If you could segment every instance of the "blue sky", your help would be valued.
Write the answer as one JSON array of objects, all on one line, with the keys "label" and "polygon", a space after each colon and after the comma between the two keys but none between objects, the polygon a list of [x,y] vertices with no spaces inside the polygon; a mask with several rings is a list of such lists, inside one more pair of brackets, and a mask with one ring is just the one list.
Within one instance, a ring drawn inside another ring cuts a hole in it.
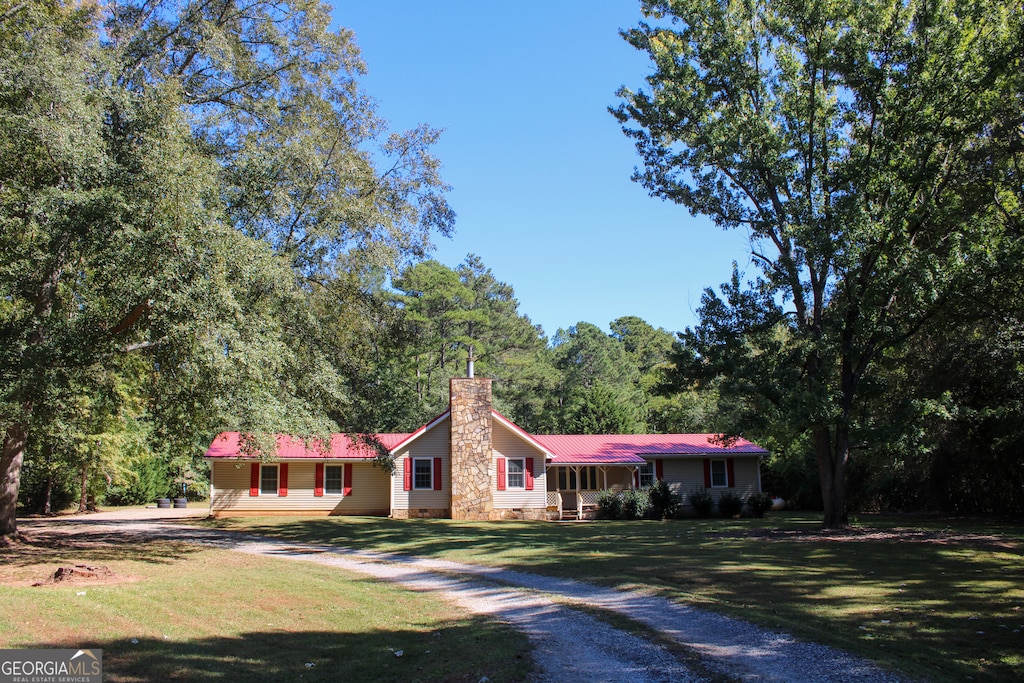
[{"label": "blue sky", "polygon": [[463,0],[335,0],[334,21],[353,30],[370,73],[362,80],[365,91],[378,101],[378,114],[402,131],[424,122],[445,131],[435,150],[443,165],[444,180],[454,187],[448,198],[457,215],[455,237],[438,239],[434,257],[453,268],[472,252],[516,292],[520,311],[550,335],[583,320],[607,330],[612,319],[631,314],[674,332],[693,325],[702,291],[728,280],[734,259],[743,270],[750,263],[746,234],[722,231],[704,217],[692,217],[685,208],[653,198],[629,178],[640,157],[606,108],[617,104],[615,93],[620,86],[640,87],[651,70],[646,58],[623,41],[617,32],[640,21],[639,2],[628,0],[486,2]]}]

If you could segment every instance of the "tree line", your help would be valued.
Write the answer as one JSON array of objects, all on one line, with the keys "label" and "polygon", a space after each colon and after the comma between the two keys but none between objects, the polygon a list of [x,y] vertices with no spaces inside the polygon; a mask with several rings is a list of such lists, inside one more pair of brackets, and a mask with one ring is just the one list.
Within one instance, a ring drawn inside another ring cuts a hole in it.
[{"label": "tree line", "polygon": [[824,508],[826,525],[843,525],[851,507],[1024,512],[1021,248],[1024,30],[1018,5],[959,1],[730,3],[707,0],[640,3],[645,20],[622,37],[650,57],[653,70],[642,89],[623,88],[612,112],[635,142],[643,164],[634,177],[656,196],[750,234],[754,274],[739,273],[703,297],[697,325],[676,335],[629,316],[609,322],[609,333],[585,321],[547,336],[519,311],[514,292],[473,255],[453,269],[429,259],[434,239],[451,234],[455,219],[432,147],[439,134],[428,126],[392,132],[359,84],[364,67],[350,31],[331,29],[330,11],[316,0],[84,3],[23,1],[0,10],[0,424],[0,536],[16,535],[16,508],[54,509],[75,499],[129,502],[205,487],[201,453],[219,430],[252,433],[255,451],[274,433],[378,432],[414,429],[445,409],[448,377],[462,374],[471,355],[481,375],[494,377],[497,408],[532,433],[720,432],[748,437],[771,449],[764,487],[808,507]]}]

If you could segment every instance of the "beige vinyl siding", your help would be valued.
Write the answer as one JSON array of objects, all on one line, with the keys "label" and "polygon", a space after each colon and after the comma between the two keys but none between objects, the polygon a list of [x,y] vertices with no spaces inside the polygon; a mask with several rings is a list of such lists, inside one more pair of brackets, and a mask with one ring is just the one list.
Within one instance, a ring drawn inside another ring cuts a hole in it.
[{"label": "beige vinyl siding", "polygon": [[[451,505],[450,488],[450,419],[445,419],[420,436],[400,451],[395,454],[395,472],[392,478],[393,504],[395,510],[450,509]],[[441,458],[442,486],[441,491],[427,490],[404,490],[404,479],[403,472],[404,462],[406,457],[417,458]]]},{"label": "beige vinyl siding", "polygon": [[[695,490],[703,490],[705,486],[703,457],[686,456],[677,458],[663,457],[664,477],[672,490],[683,497],[685,504],[689,504],[688,495]],[[734,461],[735,486],[708,489],[716,500],[723,492],[732,492],[745,501],[749,496],[757,492],[758,484],[758,457],[733,457]]]},{"label": "beige vinyl siding", "polygon": [[[544,453],[538,450],[525,441],[521,436],[495,420],[492,439],[493,455],[489,468],[489,473],[492,484],[493,502],[494,509],[529,509],[546,507],[546,495],[545,458]],[[497,462],[499,458],[533,458],[533,468],[534,490],[516,489],[497,490]]]},{"label": "beige vinyl siding", "polygon": [[[213,488],[210,511],[214,514],[249,512],[285,512],[297,514],[347,514],[386,515],[389,510],[389,476],[371,463],[358,462],[352,463],[352,493],[348,496],[326,493],[322,496],[314,496],[315,461],[288,461],[287,497],[264,493],[254,497],[249,495],[251,461],[237,462],[214,462],[211,469]],[[340,462],[330,462],[331,465],[345,465]],[[266,464],[281,465],[280,461]]]},{"label": "beige vinyl siding", "polygon": [[745,503],[749,496],[759,492],[759,458],[736,457],[734,461],[735,487],[733,490]]},{"label": "beige vinyl siding", "polygon": [[663,458],[663,478],[669,485],[671,490],[683,498],[684,503],[688,503],[688,494],[695,490],[704,490],[703,460],[697,457],[675,459]]},{"label": "beige vinyl siding", "polygon": [[390,511],[390,500],[389,489],[391,478],[389,474],[380,468],[370,463],[354,463],[352,477],[352,490],[350,496],[340,496],[336,494],[329,494],[325,492],[324,497],[333,496],[336,503],[330,514],[371,515],[387,516]]},{"label": "beige vinyl siding", "polygon": [[[608,488],[616,491],[631,488],[633,480],[633,471],[627,467],[619,466],[607,466],[607,480]],[[598,473],[601,478],[600,467]],[[603,476],[600,482],[604,483]]]}]

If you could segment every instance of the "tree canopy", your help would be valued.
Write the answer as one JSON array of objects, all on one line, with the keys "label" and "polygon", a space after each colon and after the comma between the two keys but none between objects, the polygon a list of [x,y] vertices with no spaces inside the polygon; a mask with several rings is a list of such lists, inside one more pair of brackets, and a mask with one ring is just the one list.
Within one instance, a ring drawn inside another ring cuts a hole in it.
[{"label": "tree canopy", "polygon": [[[448,234],[454,222],[430,147],[438,134],[427,127],[390,134],[357,83],[363,67],[349,31],[330,31],[330,9],[317,1],[126,2],[108,5],[27,1],[0,13],[0,244],[6,257],[0,275],[0,343],[3,372],[0,407],[4,430],[0,494],[0,535],[15,533],[14,513],[27,444],[50,451],[53,439],[32,440],[58,417],[89,440],[99,429],[75,395],[100,395],[119,371],[147,377],[147,423],[159,448],[187,452],[217,431],[321,433],[339,427],[328,415],[346,415],[363,385],[349,373],[366,347],[350,340],[364,333],[369,314],[355,319],[344,311],[371,307],[375,282],[429,251],[432,233]],[[146,362],[127,371],[123,358],[135,354]]]},{"label": "tree canopy", "polygon": [[881,357],[908,341],[956,298],[969,298],[1012,258],[1021,223],[1022,13],[1018,3],[980,3],[955,0],[734,2],[726,0],[643,1],[648,21],[623,33],[628,42],[651,57],[654,68],[645,90],[623,89],[615,115],[635,142],[644,164],[634,177],[653,194],[710,217],[723,228],[747,230],[760,274],[743,292],[734,285],[725,301],[709,290],[701,307],[701,323],[684,338],[700,375],[749,377],[746,391],[776,405],[814,441],[827,526],[845,525],[848,464],[858,436],[861,395]]}]

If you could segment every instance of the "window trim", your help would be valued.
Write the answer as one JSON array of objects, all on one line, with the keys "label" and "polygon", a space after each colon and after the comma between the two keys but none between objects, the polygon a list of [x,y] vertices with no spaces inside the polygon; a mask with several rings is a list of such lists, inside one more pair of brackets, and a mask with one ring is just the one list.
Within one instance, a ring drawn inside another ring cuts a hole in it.
[{"label": "window trim", "polygon": [[[412,460],[412,485],[411,490],[423,491],[430,490],[434,490],[434,458],[424,457],[415,457],[410,459]],[[417,482],[417,462],[427,462],[429,467],[428,471],[429,475],[426,486],[419,486]]]},{"label": "window trim", "polygon": [[653,485],[656,480],[656,466],[654,461],[648,461],[643,465],[638,466],[638,478],[639,488],[644,488],[647,486]]},{"label": "window trim", "polygon": [[[280,475],[280,468],[278,464],[260,464],[259,495],[279,495],[281,482]],[[270,489],[265,488],[265,479],[264,472],[271,469],[274,471],[274,487]]]},{"label": "window trim", "polygon": [[[506,482],[506,489],[517,490],[526,490],[526,458],[522,457],[506,457],[506,470],[505,474]],[[513,462],[517,462],[521,470],[517,473],[514,473],[510,467]],[[512,475],[517,474],[521,479],[521,484],[517,485],[512,483]]]},{"label": "window trim", "polygon": [[[343,494],[344,488],[344,464],[324,464],[324,474],[323,485],[324,495],[335,495],[339,496]],[[337,478],[338,485],[337,490],[332,490],[328,485],[329,478],[328,475],[328,471],[333,468],[337,468],[339,472],[338,479]]]},{"label": "window trim", "polygon": [[[728,463],[727,459],[710,459],[710,476],[711,488],[730,488]],[[720,463],[721,469],[720,475],[723,483],[715,483],[716,475],[715,469],[716,463]]]}]

